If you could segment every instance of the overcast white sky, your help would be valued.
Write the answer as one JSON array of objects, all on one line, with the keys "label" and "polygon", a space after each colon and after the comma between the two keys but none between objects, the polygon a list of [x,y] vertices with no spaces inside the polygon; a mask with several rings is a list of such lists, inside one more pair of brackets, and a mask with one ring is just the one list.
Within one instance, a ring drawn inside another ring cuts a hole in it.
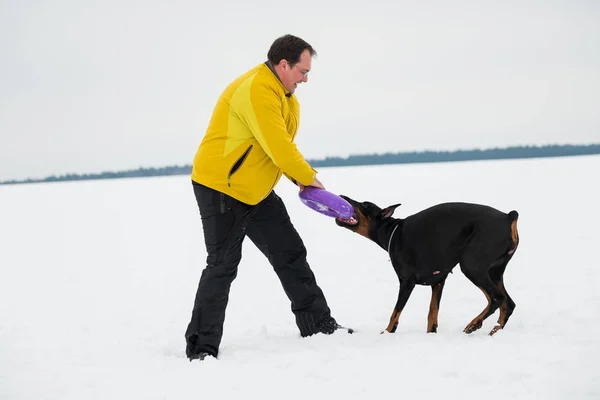
[{"label": "overcast white sky", "polygon": [[218,95],[232,79],[264,60],[272,39],[290,32],[306,39],[319,51],[307,84],[296,91],[303,111],[298,143],[306,158],[432,149],[482,148],[529,144],[600,143],[600,2],[592,0],[536,1],[314,1],[240,1],[66,0],[46,1],[0,0],[0,180],[46,177],[53,174],[98,172],[191,163]]}]

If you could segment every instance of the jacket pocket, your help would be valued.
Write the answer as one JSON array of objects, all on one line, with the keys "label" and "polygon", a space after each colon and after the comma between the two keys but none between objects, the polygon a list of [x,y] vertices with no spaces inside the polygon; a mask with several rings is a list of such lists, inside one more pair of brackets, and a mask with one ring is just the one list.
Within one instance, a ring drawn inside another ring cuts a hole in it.
[{"label": "jacket pocket", "polygon": [[239,170],[244,162],[247,158],[249,154],[253,147],[252,143],[236,161],[233,165],[229,172],[227,180],[228,180],[228,186],[230,187],[231,185],[230,180],[233,174]]}]

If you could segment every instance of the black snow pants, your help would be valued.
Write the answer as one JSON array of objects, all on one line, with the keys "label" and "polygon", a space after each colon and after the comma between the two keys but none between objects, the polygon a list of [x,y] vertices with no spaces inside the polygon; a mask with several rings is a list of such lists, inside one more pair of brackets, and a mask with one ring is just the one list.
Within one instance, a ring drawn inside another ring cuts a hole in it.
[{"label": "black snow pants", "polygon": [[243,241],[246,235],[266,257],[277,275],[285,292],[291,303],[291,309],[302,337],[309,336],[318,332],[330,333],[338,325],[332,317],[326,300],[307,261],[307,252],[302,240],[291,221],[283,201],[273,192],[259,204],[251,206],[205,186],[192,182],[201,217],[207,254],[206,267],[202,272],[197,291],[191,318],[185,334],[187,346],[186,351],[187,355],[205,352],[217,357],[222,336],[226,307],[228,302],[230,287],[237,274],[237,269],[240,262]]}]

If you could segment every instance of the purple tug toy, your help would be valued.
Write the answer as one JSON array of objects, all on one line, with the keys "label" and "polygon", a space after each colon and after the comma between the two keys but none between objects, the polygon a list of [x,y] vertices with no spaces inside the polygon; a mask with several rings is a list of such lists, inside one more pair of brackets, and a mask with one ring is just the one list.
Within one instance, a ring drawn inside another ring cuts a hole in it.
[{"label": "purple tug toy", "polygon": [[310,186],[306,186],[299,194],[300,200],[308,207],[320,213],[330,217],[338,218],[343,220],[347,220],[351,219],[354,213],[353,206],[345,200],[339,196],[332,193],[326,190]]}]

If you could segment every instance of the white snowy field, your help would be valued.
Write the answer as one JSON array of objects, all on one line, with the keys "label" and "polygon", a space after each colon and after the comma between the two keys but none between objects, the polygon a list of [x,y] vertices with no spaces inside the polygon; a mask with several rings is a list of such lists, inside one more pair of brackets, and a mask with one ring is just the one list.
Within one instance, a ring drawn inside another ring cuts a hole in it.
[{"label": "white snowy field", "polygon": [[600,267],[599,263],[600,227],[599,156],[564,158],[336,168],[321,168],[319,177],[330,191],[384,206],[401,201],[394,217],[403,217],[442,201],[482,202],[507,212],[515,208],[519,213],[520,245],[505,274],[505,285],[517,306],[505,329],[491,337],[487,334],[497,321],[498,312],[486,320],[482,329],[468,336],[461,331],[486,305],[485,297],[456,267],[448,279],[441,302],[438,334],[425,333],[431,289],[418,285],[403,312],[396,334],[380,334],[387,324],[397,297],[398,282],[385,252],[366,239],[336,226],[333,220],[307,208],[297,199],[297,189],[284,178],[276,188],[307,246],[310,263],[339,323],[356,329],[354,336],[342,332],[300,339],[286,296],[266,259],[246,240],[238,276],[232,286],[220,358],[190,363],[185,356],[184,335],[205,257],[202,229],[189,178],[185,176],[0,186],[0,399],[245,399],[369,399],[385,397],[404,399],[464,398],[489,399],[588,399],[600,397]]}]

